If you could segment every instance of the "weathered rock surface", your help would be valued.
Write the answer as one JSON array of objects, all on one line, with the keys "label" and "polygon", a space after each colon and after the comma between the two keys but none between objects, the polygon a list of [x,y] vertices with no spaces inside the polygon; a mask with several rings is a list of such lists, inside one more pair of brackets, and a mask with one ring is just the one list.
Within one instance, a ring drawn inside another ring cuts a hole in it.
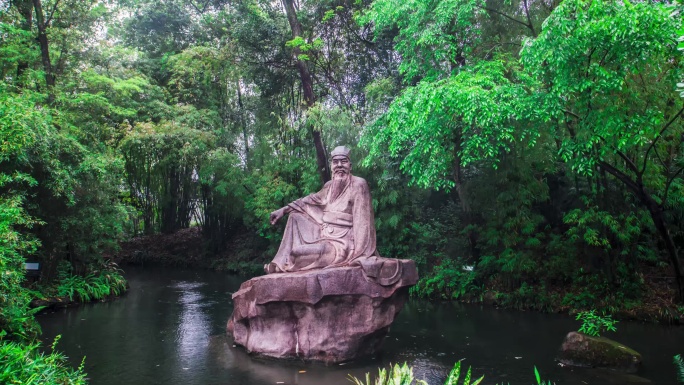
[{"label": "weathered rock surface", "polygon": [[279,358],[293,358],[330,363],[346,361],[377,352],[392,323],[408,297],[408,288],[417,282],[417,273],[414,261],[401,260],[402,269],[401,278],[393,285],[383,286],[367,279],[361,267],[341,267],[300,272],[271,274],[254,278],[242,284],[239,291],[233,294],[234,311],[228,322],[227,331],[233,336],[235,343],[245,347],[250,353]]},{"label": "weathered rock surface", "polygon": [[557,360],[563,364],[573,366],[601,368],[606,368],[631,373],[636,372],[640,366],[641,362],[641,355],[632,349],[617,342],[604,337],[594,337],[576,332],[570,332],[565,338],[558,355]]}]

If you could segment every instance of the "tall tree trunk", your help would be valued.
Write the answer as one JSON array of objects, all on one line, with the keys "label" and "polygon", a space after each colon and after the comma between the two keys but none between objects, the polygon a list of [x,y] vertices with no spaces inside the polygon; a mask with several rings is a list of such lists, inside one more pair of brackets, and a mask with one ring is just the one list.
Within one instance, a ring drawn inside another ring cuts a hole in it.
[{"label": "tall tree trunk", "polygon": [[455,184],[455,187],[461,207],[462,213],[462,220],[464,225],[469,228],[467,235],[470,251],[470,253],[474,263],[479,262],[480,257],[480,253],[478,245],[478,234],[472,225],[476,223],[475,217],[475,213],[473,213],[468,195],[464,185],[463,170],[460,154],[460,138],[458,135],[454,141],[454,163],[453,176]]},{"label": "tall tree trunk", "polygon": [[[30,0],[23,0],[19,1],[15,1],[14,3],[18,11],[23,19],[21,25],[22,30],[29,32],[31,31],[33,23],[33,6]],[[18,79],[20,79],[24,72],[28,69],[29,63],[22,60],[17,63],[17,70],[16,74]]]},{"label": "tall tree trunk", "polygon": [[[306,62],[299,58],[301,51],[299,47],[295,47],[293,52],[296,58],[296,65],[300,74],[305,102],[307,107],[313,106],[315,102],[315,95],[313,89],[313,81]],[[317,157],[317,162],[319,174],[324,184],[331,179],[331,174],[329,165],[327,161],[327,154],[322,139],[320,131],[314,129],[312,133]],[[301,25],[298,20],[293,0],[282,0],[292,32],[293,38],[300,37],[303,35]]]},{"label": "tall tree trunk", "polygon": [[244,106],[242,100],[241,89],[241,83],[238,79],[237,86],[238,106],[240,110],[239,114],[241,123],[244,143],[245,149],[245,164],[247,169],[249,169],[249,147],[246,120],[244,117]]},{"label": "tall tree trunk", "polygon": [[684,302],[684,283],[681,265],[679,259],[678,251],[669,231],[663,213],[662,207],[649,195],[644,192],[640,199],[644,202],[648,209],[654,224],[664,242],[674,270],[678,291],[680,301]]},{"label": "tall tree trunk", "polygon": [[47,37],[47,27],[43,12],[41,0],[33,0],[34,9],[36,14],[36,23],[38,30],[38,41],[40,46],[42,63],[45,74],[45,78],[48,91],[48,99],[50,103],[54,100],[53,89],[55,84],[55,80],[50,59],[49,48],[49,43]]}]

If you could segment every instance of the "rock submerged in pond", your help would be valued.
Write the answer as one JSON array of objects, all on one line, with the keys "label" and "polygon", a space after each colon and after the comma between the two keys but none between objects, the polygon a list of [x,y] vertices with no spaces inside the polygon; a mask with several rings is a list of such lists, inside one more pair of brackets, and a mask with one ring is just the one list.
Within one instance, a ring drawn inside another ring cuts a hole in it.
[{"label": "rock submerged in pond", "polygon": [[415,263],[409,260],[400,260],[402,267],[401,277],[391,286],[383,286],[368,279],[360,266],[343,267],[279,274],[271,274],[254,278],[242,284],[239,291],[233,294],[234,311],[228,322],[227,329],[238,345],[245,347],[248,352],[276,358],[292,358],[329,363],[343,362],[374,353],[378,350],[392,323],[408,298],[408,288],[417,282],[417,274]]},{"label": "rock submerged in pond", "polygon": [[576,332],[570,332],[565,338],[558,355],[557,360],[563,364],[571,366],[602,368],[612,369],[628,373],[635,373],[641,365],[641,355],[632,349],[617,342],[604,337],[595,337]]}]

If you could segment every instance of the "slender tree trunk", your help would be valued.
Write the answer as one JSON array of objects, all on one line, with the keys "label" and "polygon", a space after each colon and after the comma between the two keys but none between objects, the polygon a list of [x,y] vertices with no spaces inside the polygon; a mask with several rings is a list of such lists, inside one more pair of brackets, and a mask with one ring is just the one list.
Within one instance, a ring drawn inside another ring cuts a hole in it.
[{"label": "slender tree trunk", "polygon": [[[28,1],[24,0],[22,1],[15,1],[15,5],[18,11],[23,19],[21,25],[22,30],[30,32],[32,28],[33,22],[33,6],[30,0]],[[23,60],[17,63],[17,79],[21,78],[23,74],[29,67],[29,63]]]},{"label": "slender tree trunk", "polygon": [[480,253],[478,245],[478,234],[471,225],[475,224],[475,215],[472,210],[467,192],[464,185],[463,170],[460,154],[460,137],[456,137],[454,149],[454,176],[455,187],[460,203],[463,216],[462,219],[463,225],[470,228],[467,233],[467,237],[471,255],[474,259],[474,263],[478,262],[480,258]]},{"label": "slender tree trunk", "polygon": [[461,204],[461,208],[463,212],[468,216],[471,211],[470,202],[464,187],[462,171],[460,156],[457,150],[454,156],[454,176],[455,188]]},{"label": "slender tree trunk", "polygon": [[240,110],[239,114],[242,128],[243,137],[245,148],[245,164],[248,170],[249,168],[249,147],[247,129],[246,125],[246,121],[244,117],[244,106],[242,101],[241,88],[240,90],[241,85],[239,79],[237,83],[237,87],[238,105]]},{"label": "slender tree trunk", "polygon": [[647,207],[655,226],[662,238],[664,242],[674,270],[678,289],[679,299],[684,302],[684,283],[681,265],[679,259],[678,251],[669,231],[664,217],[662,207],[655,202],[651,196],[644,192],[642,196],[640,197]]},{"label": "slender tree trunk", "polygon": [[49,48],[49,44],[47,36],[47,27],[43,12],[41,0],[33,0],[33,3],[36,15],[36,23],[38,30],[38,40],[41,51],[41,58],[45,74],[45,78],[48,91],[48,100],[50,103],[54,100],[53,89],[55,84],[55,80],[50,59]]},{"label": "slender tree trunk", "polygon": [[[295,46],[294,53],[296,60],[296,65],[300,74],[305,102],[307,107],[313,106],[315,102],[315,95],[313,89],[313,81],[306,62],[298,57],[301,52],[299,48]],[[323,143],[320,131],[313,129],[312,133],[317,157],[318,171],[324,184],[331,179],[331,174],[327,158],[325,147]],[[298,20],[293,0],[282,0],[292,32],[294,38],[303,36],[301,25]]]}]

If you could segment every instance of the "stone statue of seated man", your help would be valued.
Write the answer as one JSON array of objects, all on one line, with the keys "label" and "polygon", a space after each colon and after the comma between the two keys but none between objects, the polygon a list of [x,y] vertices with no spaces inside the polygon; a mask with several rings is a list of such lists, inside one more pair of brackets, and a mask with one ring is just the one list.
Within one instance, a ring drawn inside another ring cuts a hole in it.
[{"label": "stone statue of seated man", "polygon": [[367,183],[364,179],[351,174],[352,166],[349,149],[344,146],[337,146],[331,153],[331,169],[334,177],[320,191],[299,199],[271,213],[270,222],[273,226],[285,215],[289,215],[283,238],[278,251],[272,262],[264,266],[267,273],[295,272],[316,269],[347,266],[362,266],[366,278],[385,286],[394,284],[402,275],[402,265],[398,260],[379,257],[376,248],[376,236],[370,191]]}]

